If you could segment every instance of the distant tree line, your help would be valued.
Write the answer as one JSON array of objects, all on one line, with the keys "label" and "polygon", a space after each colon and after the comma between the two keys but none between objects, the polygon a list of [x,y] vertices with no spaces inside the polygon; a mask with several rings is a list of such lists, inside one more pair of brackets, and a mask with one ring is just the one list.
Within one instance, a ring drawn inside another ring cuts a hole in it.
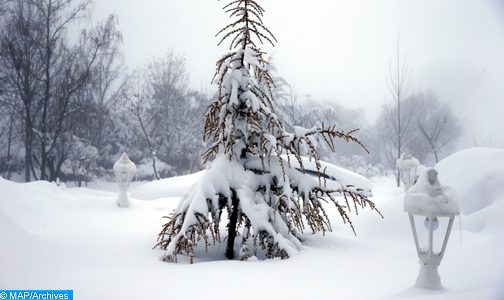
[{"label": "distant tree line", "polygon": [[188,173],[200,168],[199,157],[201,145],[193,142],[201,136],[200,122],[195,122],[207,105],[208,97],[187,87],[188,81],[184,60],[170,52],[164,57],[154,60],[143,69],[128,72],[124,66],[121,50],[122,38],[116,17],[111,15],[105,20],[90,28],[80,28],[81,20],[91,18],[91,2],[78,0],[9,0],[0,2],[0,175],[6,178],[17,177],[26,181],[37,180],[74,180],[80,182],[108,175],[113,164],[123,150],[139,165],[139,172],[147,178],[153,174],[144,164],[149,157],[159,159],[157,177]]},{"label": "distant tree line", "polygon": [[333,101],[315,101],[308,96],[299,97],[293,88],[282,77],[278,76],[275,96],[280,111],[276,112],[284,122],[287,128],[291,129],[292,123],[307,127],[322,123],[326,124],[335,123],[339,129],[346,131],[360,129],[356,134],[370,152],[366,153],[363,149],[345,141],[338,141],[336,154],[329,150],[322,141],[318,146],[320,154],[323,160],[334,163],[367,176],[373,176],[393,171],[395,176],[399,176],[396,167],[396,161],[404,153],[408,153],[416,157],[422,163],[426,165],[433,165],[452,151],[458,138],[462,135],[463,129],[461,122],[452,110],[449,104],[443,102],[430,90],[411,93],[407,87],[399,87],[392,85],[392,100],[383,105],[377,120],[374,124],[369,124],[363,110],[345,108]]},{"label": "distant tree line", "polygon": [[[92,27],[82,28],[82,20],[92,18],[91,2],[87,0],[0,0],[0,176],[20,180],[51,180],[74,181],[80,184],[96,178],[110,177],[113,164],[124,150],[137,165],[139,179],[156,179],[194,172],[201,169],[203,117],[212,96],[189,88],[189,76],[186,70],[184,57],[168,50],[165,56],[154,59],[144,67],[133,71],[126,69],[122,53],[122,37],[116,16],[112,15]],[[371,153],[350,143],[338,140],[336,155],[322,140],[317,147],[322,159],[335,163],[369,176],[393,169],[399,151],[407,151],[425,161],[437,161],[448,152],[461,131],[460,125],[448,106],[439,101],[431,92],[402,95],[398,101],[385,105],[376,125],[368,124],[363,110],[347,109],[331,101],[321,102],[306,96],[299,97],[293,88],[280,76],[276,75],[274,93],[278,115],[288,130],[293,130],[293,124],[305,127],[324,124],[336,124],[339,130],[348,131],[359,128],[357,135]],[[398,136],[397,115],[403,122]]]},{"label": "distant tree line", "polygon": [[89,94],[94,93],[99,74],[104,68],[108,60],[113,60],[121,38],[115,17],[111,16],[95,27],[82,31],[76,41],[70,42],[67,33],[71,25],[88,14],[89,2],[79,2],[72,0],[21,0],[5,2],[0,31],[0,67],[2,115],[8,138],[2,138],[4,148],[6,143],[7,150],[3,158],[2,169],[7,172],[7,177],[20,166],[24,169],[24,178],[27,182],[32,179],[55,180],[60,174],[64,163],[74,150],[76,140],[92,138],[83,136],[83,131],[89,131],[86,127],[86,119],[93,110],[99,109],[99,104],[95,105],[90,101],[100,101]]}]

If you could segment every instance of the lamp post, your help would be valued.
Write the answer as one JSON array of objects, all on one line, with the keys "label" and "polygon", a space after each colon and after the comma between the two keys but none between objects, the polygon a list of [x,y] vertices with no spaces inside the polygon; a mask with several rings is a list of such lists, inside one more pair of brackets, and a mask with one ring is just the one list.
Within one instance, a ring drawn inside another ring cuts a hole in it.
[{"label": "lamp post", "polygon": [[407,191],[414,183],[416,179],[417,171],[418,166],[420,165],[418,160],[410,154],[406,154],[401,155],[401,158],[396,161],[396,165],[400,172],[401,179]]},{"label": "lamp post", "polygon": [[[444,255],[455,216],[459,214],[459,208],[455,193],[448,187],[441,185],[437,177],[438,173],[435,169],[430,168],[420,175],[416,183],[406,192],[404,204],[404,211],[408,213],[418,256],[419,257],[420,269],[416,282],[417,287],[428,289],[442,289],[441,280],[438,271],[438,267]],[[416,225],[419,218],[424,218],[424,226],[427,231]],[[443,230],[436,230],[442,225],[447,227],[443,237],[438,235],[443,233]],[[421,242],[418,237],[422,234],[427,237]]]},{"label": "lamp post", "polygon": [[114,164],[113,169],[115,173],[116,179],[119,186],[119,194],[117,199],[117,203],[119,207],[124,207],[124,208],[129,206],[129,202],[127,194],[127,190],[131,182],[131,180],[136,171],[136,165],[129,159],[127,154],[123,153],[117,162]]}]

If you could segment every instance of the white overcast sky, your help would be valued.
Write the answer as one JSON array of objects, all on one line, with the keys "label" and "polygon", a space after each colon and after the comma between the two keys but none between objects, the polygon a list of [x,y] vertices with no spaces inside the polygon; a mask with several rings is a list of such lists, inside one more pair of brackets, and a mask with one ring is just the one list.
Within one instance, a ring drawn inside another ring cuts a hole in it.
[{"label": "white overcast sky", "polygon": [[[264,47],[273,56],[279,73],[289,81],[300,95],[309,94],[315,99],[335,101],[348,108],[363,108],[372,123],[375,119],[382,104],[389,99],[387,76],[390,61],[394,54],[398,35],[402,49],[407,55],[412,71],[412,91],[431,89],[444,101],[449,101],[465,123],[466,132],[465,143],[468,147],[475,142],[481,145],[504,146],[504,0],[262,0],[262,4],[266,11],[265,23],[279,40],[275,48]],[[124,37],[123,47],[127,66],[131,68],[140,67],[152,58],[161,56],[170,49],[185,56],[192,87],[209,91],[215,61],[226,51],[226,47],[218,47],[214,34],[229,21],[221,9],[224,2],[215,0],[94,0],[95,20],[103,19],[110,13],[117,14]]]}]

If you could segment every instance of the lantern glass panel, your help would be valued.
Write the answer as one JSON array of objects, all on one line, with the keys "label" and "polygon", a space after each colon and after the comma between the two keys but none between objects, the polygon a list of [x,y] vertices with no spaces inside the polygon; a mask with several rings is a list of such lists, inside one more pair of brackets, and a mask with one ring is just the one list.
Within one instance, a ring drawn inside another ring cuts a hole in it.
[{"label": "lantern glass panel", "polygon": [[119,186],[124,187],[125,187],[129,186],[130,176],[131,175],[127,172],[119,172],[116,174],[117,176]]},{"label": "lantern glass panel", "polygon": [[[449,221],[449,217],[440,217],[438,216],[433,218],[433,251],[435,255],[441,252],[446,233],[448,226]],[[417,215],[415,215],[414,218],[420,249],[421,247],[424,251],[429,249],[429,228],[430,224],[429,221],[429,217]]]},{"label": "lantern glass panel", "polygon": [[415,183],[416,175],[416,168],[407,168],[401,170],[401,174],[402,180],[405,185],[411,186]]},{"label": "lantern glass panel", "polygon": [[417,234],[419,247],[424,250],[428,249],[428,242],[429,234],[427,229],[425,228],[424,224],[425,216],[415,215],[414,216],[415,227]]},{"label": "lantern glass panel", "polygon": [[434,242],[433,251],[436,253],[440,253],[442,249],[443,243],[447,233],[447,230],[449,221],[449,217],[437,217],[439,223],[438,228],[435,232],[434,237]]}]

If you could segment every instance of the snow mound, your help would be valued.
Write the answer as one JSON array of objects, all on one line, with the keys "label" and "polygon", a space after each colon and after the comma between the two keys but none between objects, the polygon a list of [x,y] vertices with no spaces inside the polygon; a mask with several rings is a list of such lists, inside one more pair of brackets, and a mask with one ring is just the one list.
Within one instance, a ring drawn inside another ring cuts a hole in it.
[{"label": "snow mound", "polygon": [[154,181],[141,185],[131,191],[131,197],[142,200],[153,200],[161,198],[174,197],[181,197],[189,190],[191,186],[199,180],[203,173],[203,171],[196,173],[182,176],[178,176]]},{"label": "snow mound", "polygon": [[[221,285],[223,278],[238,278],[233,283],[233,289],[247,291],[241,294],[241,300],[253,300],[265,298],[278,299],[335,299],[335,287],[341,299],[373,300],[378,299],[445,300],[473,299],[484,300],[504,299],[504,261],[498,258],[504,253],[504,217],[504,201],[499,201],[465,218],[461,232],[465,243],[458,242],[454,231],[440,270],[445,290],[432,293],[407,289],[413,284],[418,272],[418,264],[407,216],[402,210],[403,190],[395,187],[394,177],[374,178],[374,199],[386,217],[377,223],[375,215],[364,211],[354,222],[359,231],[356,239],[350,230],[340,230],[345,225],[335,225],[335,232],[325,232],[326,236],[306,234],[302,253],[290,259],[251,263],[223,260],[224,256],[217,256],[204,263],[192,265],[169,265],[158,260],[160,252],[151,250],[160,226],[166,222],[161,216],[176,207],[177,201],[138,201],[131,199],[134,205],[124,210],[115,204],[117,193],[78,188],[66,188],[45,182],[19,184],[0,178],[0,288],[17,288],[34,289],[48,287],[73,289],[82,299],[208,299],[210,291]],[[484,231],[477,235],[465,230],[465,226],[480,221],[487,223],[495,232]],[[276,283],[264,285],[264,289],[257,289],[249,283],[258,278],[265,278],[264,273]],[[236,293],[221,293],[219,300],[236,299]],[[327,210],[332,220],[341,219],[336,210]],[[368,270],[387,270],[386,277]],[[310,285],[300,284],[301,277],[310,279]],[[195,275],[204,279],[197,282],[199,288],[195,288]],[[189,187],[192,182],[182,183]]]},{"label": "snow mound", "polygon": [[[369,196],[371,195],[372,185],[370,181],[365,177],[356,173],[324,161],[320,161],[321,168],[321,172],[331,181],[338,182],[341,186],[348,187],[354,187],[357,189],[364,191],[365,194]],[[304,169],[308,172],[313,172],[313,175],[316,176],[316,166],[314,160],[310,160],[306,157],[302,157],[302,161]],[[290,162],[294,168],[299,168],[299,162],[294,157],[290,157]],[[282,156],[285,158],[287,156]]]},{"label": "snow mound", "polygon": [[439,173],[440,182],[454,189],[458,195],[461,211],[467,214],[472,214],[492,205],[495,202],[504,200],[504,149],[492,148],[471,148],[457,152],[444,159],[434,167]]},{"label": "snow mound", "polygon": [[[30,240],[35,237],[29,233],[18,225],[13,221],[4,213],[0,209],[0,234],[2,237],[2,239],[9,240],[14,240],[19,243],[26,240]],[[4,255],[3,254],[7,255],[5,246],[0,248],[0,254]]]}]

